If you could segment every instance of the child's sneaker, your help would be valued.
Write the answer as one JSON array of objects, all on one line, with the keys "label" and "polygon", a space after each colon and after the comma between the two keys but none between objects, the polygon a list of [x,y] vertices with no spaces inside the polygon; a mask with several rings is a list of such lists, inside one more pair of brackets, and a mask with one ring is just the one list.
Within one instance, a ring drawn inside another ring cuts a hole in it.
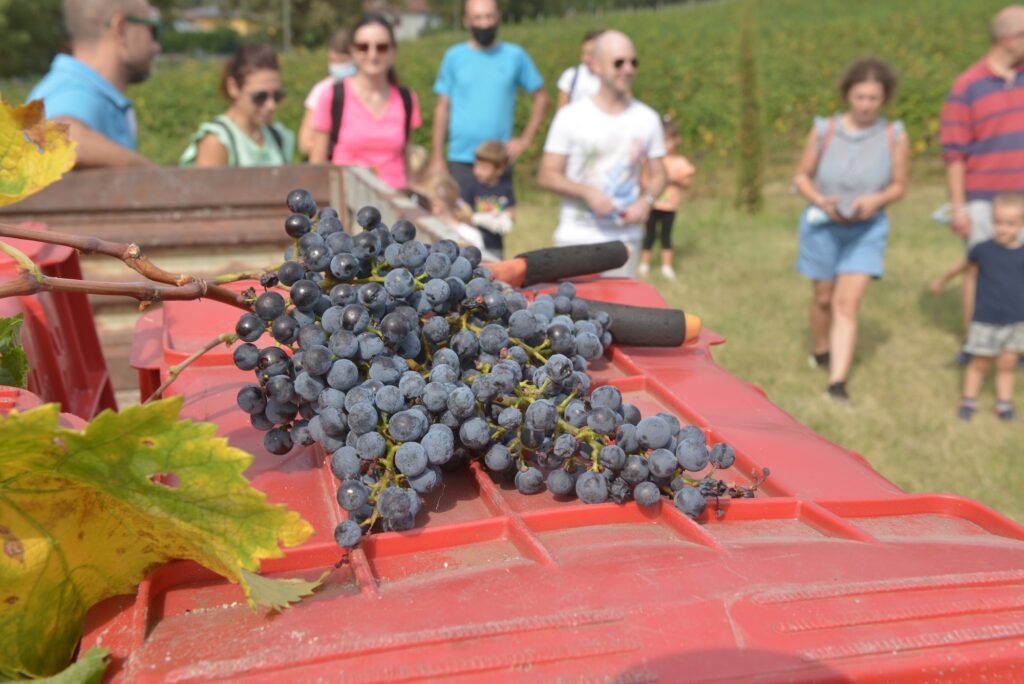
[{"label": "child's sneaker", "polygon": [[676,280],[676,274],[674,270],[671,265],[667,264],[663,264],[661,267],[661,274],[667,279],[672,280]]},{"label": "child's sneaker", "polygon": [[997,401],[995,408],[996,415],[1001,421],[1008,422],[1015,420],[1015,412],[1011,402],[1001,401]]},{"label": "child's sneaker", "polygon": [[638,269],[638,274],[642,277],[646,277],[649,273],[649,265],[646,263],[640,263]]},{"label": "child's sneaker", "polygon": [[963,399],[959,406],[956,414],[958,419],[966,422],[971,420],[976,410],[976,405],[974,400]]}]

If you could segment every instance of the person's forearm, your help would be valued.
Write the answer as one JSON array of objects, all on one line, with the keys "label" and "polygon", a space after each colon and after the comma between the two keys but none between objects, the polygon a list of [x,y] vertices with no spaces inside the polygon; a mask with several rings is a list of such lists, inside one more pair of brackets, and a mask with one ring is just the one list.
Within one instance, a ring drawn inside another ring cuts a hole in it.
[{"label": "person's forearm", "polygon": [[432,140],[431,157],[434,162],[443,162],[444,156],[445,143],[449,120],[449,107],[439,99],[438,104],[435,108],[434,118],[432,125]]},{"label": "person's forearm", "polygon": [[327,163],[329,156],[329,152],[328,148],[330,144],[329,137],[329,133],[313,129],[311,132],[309,144],[308,160],[310,164],[318,164]]},{"label": "person's forearm", "polygon": [[811,204],[820,206],[824,202],[824,197],[816,188],[812,180],[806,176],[797,176],[794,180],[794,184],[800,194]]},{"label": "person's forearm", "polygon": [[881,206],[887,206],[901,198],[906,193],[906,184],[899,182],[893,182],[885,189],[878,193],[877,197]]},{"label": "person's forearm", "polygon": [[312,126],[313,112],[309,109],[305,109],[302,121],[301,122],[297,139],[297,147],[299,152],[308,158],[311,156],[314,142],[314,130]]},{"label": "person's forearm", "polygon": [[76,168],[97,167],[117,167],[144,166],[153,165],[150,161],[133,151],[114,142],[75,119],[63,118],[57,119],[69,125],[69,138],[76,143]]},{"label": "person's forearm", "polygon": [[965,164],[963,160],[948,163],[946,167],[946,175],[947,187],[950,204],[955,208],[960,208],[964,207],[966,203],[965,188]]},{"label": "person's forearm", "polygon": [[667,184],[667,179],[661,159],[652,159],[649,164],[649,171],[647,181],[643,188],[643,193],[657,198],[664,191]]},{"label": "person's forearm", "polygon": [[590,186],[569,180],[565,175],[550,171],[546,171],[542,168],[538,174],[537,181],[538,186],[544,189],[570,199],[575,199],[586,201],[587,194],[594,189]]},{"label": "person's forearm", "polygon": [[533,103],[528,121],[520,137],[527,146],[532,142],[542,123],[546,112],[549,99],[547,91],[543,87],[533,94]]}]

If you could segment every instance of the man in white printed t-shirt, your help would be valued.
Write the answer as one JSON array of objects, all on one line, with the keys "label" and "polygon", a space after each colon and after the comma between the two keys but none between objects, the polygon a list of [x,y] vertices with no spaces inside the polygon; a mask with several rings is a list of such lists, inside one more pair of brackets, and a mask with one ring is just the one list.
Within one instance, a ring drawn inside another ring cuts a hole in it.
[{"label": "man in white printed t-shirt", "polygon": [[[629,247],[630,257],[626,265],[605,274],[635,277],[644,225],[655,201],[664,188],[665,180],[662,158],[665,154],[662,123],[656,112],[631,96],[637,67],[636,52],[631,40],[619,31],[606,31],[596,40],[594,62],[601,85],[596,96],[567,105],[557,112],[548,134],[538,176],[538,185],[562,196],[559,223],[554,235],[555,245],[564,246],[621,240]],[[641,187],[641,176],[646,166],[646,185]]]}]

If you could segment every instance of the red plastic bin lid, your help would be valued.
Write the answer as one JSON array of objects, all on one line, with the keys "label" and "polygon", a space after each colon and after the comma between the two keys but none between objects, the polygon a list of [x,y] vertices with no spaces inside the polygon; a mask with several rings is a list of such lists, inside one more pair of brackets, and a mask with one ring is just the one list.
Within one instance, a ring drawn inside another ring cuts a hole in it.
[{"label": "red plastic bin lid", "polygon": [[[972,500],[940,495],[906,495],[870,468],[861,458],[826,441],[771,404],[762,392],[715,366],[708,345],[721,339],[706,331],[696,343],[672,350],[613,349],[605,361],[594,365],[595,380],[617,385],[643,412],[665,409],[737,448],[736,481],[767,465],[773,472],[757,500],[721,501],[695,523],[666,502],[656,508],[556,501],[548,492],[527,497],[475,466],[446,476],[444,488],[425,501],[416,530],[370,536],[314,597],[278,615],[252,614],[237,587],[191,563],[172,563],[150,574],[135,597],[112,599],[93,610],[83,645],[111,648],[117,681],[466,681],[752,681],[966,681],[1012,679],[1024,663],[1024,528]],[[330,534],[343,515],[334,498],[336,482],[321,454],[309,448],[281,457],[269,455],[233,398],[250,376],[231,367],[187,369],[173,387],[186,396],[186,416],[218,423],[222,435],[257,457],[248,475],[271,499],[301,512],[317,529],[313,539],[262,567],[271,575],[314,577],[342,557]],[[661,300],[651,287],[627,281],[580,284],[580,296],[621,302]]]}]

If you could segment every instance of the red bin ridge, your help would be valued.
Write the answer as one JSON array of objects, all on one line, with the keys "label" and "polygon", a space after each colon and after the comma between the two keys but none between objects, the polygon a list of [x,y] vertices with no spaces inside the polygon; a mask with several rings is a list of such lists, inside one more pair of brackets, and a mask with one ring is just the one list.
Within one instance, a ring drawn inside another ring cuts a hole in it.
[{"label": "red bin ridge", "polygon": [[[709,347],[722,339],[706,330],[695,344],[676,349],[616,348],[592,370],[597,382],[617,385],[644,412],[667,410],[737,448],[736,481],[749,482],[748,472],[768,466],[773,473],[755,500],[719,501],[696,523],[665,503],[655,508],[555,501],[549,493],[523,497],[508,482],[496,482],[477,465],[446,476],[444,489],[425,500],[417,530],[371,536],[314,596],[278,615],[251,613],[238,588],[192,563],[172,563],[150,573],[135,596],[112,599],[92,610],[82,648],[99,645],[112,649],[116,681],[489,681],[942,681],[1014,680],[1024,665],[1024,528],[976,502],[949,495],[907,495],[870,468],[862,458],[821,438],[769,402],[762,392],[714,365]],[[222,436],[256,456],[247,476],[275,502],[287,504],[312,522],[317,532],[306,544],[262,565],[268,575],[315,577],[342,557],[330,534],[344,516],[334,499],[336,483],[321,453],[307,448],[279,458],[263,451],[261,437],[234,404],[234,395],[250,376],[228,365],[186,369],[171,390],[186,395],[186,417],[217,422]],[[138,326],[136,363],[150,376],[165,377],[169,360],[231,328],[238,312],[214,302],[192,305],[188,335],[175,328],[178,303],[146,315]],[[633,281],[579,282],[579,296],[626,303],[662,301],[653,288]]]},{"label": "red bin ridge", "polygon": [[[89,420],[102,410],[117,408],[113,387],[99,341],[90,305],[86,294],[42,291],[34,295],[0,299],[0,316],[5,317],[23,313],[22,342],[30,364],[28,387],[47,401],[61,403],[63,410]],[[5,237],[4,242],[22,250],[47,276],[80,280],[82,276],[76,251],[69,247]],[[8,280],[17,277],[18,270],[14,260],[0,252],[0,279]],[[22,227],[46,231],[44,224],[29,224]]]}]

